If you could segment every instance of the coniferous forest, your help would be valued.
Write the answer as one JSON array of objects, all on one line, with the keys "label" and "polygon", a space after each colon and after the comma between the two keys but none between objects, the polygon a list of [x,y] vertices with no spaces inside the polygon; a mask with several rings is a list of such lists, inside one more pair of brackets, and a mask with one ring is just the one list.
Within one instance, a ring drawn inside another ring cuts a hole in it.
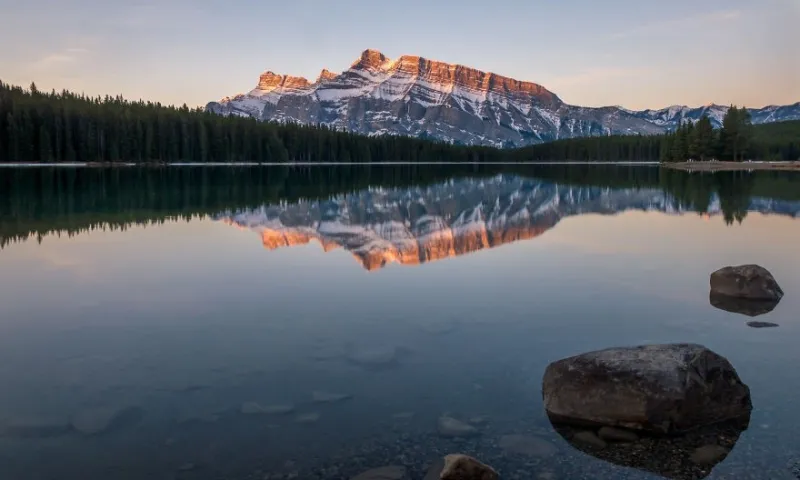
[{"label": "coniferous forest", "polygon": [[51,162],[98,162],[153,163],[176,162],[205,163],[304,163],[443,162],[650,161],[672,162],[690,160],[800,160],[800,121],[753,126],[747,109],[732,107],[724,119],[722,128],[715,130],[707,117],[682,125],[674,132],[664,135],[616,135],[563,140],[516,149],[464,146],[398,136],[367,137],[334,130],[324,126],[265,123],[249,118],[220,116],[187,106],[175,107],[142,101],[132,102],[119,97],[90,97],[66,91],[43,93],[33,84],[26,89],[0,83],[0,162],[46,163]]}]

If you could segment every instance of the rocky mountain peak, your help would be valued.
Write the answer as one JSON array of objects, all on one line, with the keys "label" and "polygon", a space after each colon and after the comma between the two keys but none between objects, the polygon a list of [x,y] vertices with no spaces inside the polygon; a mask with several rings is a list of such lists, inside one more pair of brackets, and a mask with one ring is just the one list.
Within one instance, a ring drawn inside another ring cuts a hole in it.
[{"label": "rocky mountain peak", "polygon": [[269,92],[282,87],[292,89],[304,89],[311,85],[309,81],[306,78],[287,75],[278,75],[271,71],[267,71],[261,75],[258,84],[257,89],[265,92]]},{"label": "rocky mountain peak", "polygon": [[332,80],[338,76],[338,74],[330,71],[327,69],[323,69],[319,75],[315,83],[320,83],[324,81],[327,81]]},{"label": "rocky mountain peak", "polygon": [[371,49],[364,50],[361,55],[351,66],[352,69],[361,70],[370,70],[368,69],[377,70],[389,59],[384,54],[379,51]]}]

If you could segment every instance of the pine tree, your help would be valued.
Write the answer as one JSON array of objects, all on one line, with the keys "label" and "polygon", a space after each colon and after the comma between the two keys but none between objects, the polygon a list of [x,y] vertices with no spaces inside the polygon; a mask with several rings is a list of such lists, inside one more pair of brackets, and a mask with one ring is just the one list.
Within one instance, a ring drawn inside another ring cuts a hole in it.
[{"label": "pine tree", "polygon": [[721,141],[723,149],[723,154],[728,158],[736,161],[739,153],[739,131],[740,127],[739,110],[736,106],[731,105],[723,120],[721,135]]},{"label": "pine tree", "polygon": [[694,128],[691,145],[691,155],[694,157],[704,161],[713,155],[714,132],[712,123],[707,115],[703,115],[698,121]]}]

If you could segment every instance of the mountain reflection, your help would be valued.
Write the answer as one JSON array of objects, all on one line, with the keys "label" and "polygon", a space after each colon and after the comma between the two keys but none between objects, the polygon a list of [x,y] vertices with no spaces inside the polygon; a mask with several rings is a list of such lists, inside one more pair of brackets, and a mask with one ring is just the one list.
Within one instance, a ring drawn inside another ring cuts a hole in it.
[{"label": "mountain reflection", "polygon": [[[430,186],[393,189],[373,188],[325,200],[265,206],[218,216],[217,220],[259,233],[265,248],[272,250],[317,241],[327,251],[343,248],[351,253],[366,270],[372,271],[392,263],[415,265],[466,254],[540,236],[556,225],[564,217],[586,214],[613,214],[633,210],[678,214],[695,211],[694,205],[675,201],[675,196],[660,188],[614,188],[598,186],[565,185],[539,179],[500,174],[489,178],[464,178]],[[742,220],[748,210],[770,213],[778,212],[794,216],[800,211],[800,202],[782,202],[756,197],[733,201],[737,210],[731,213],[725,210],[725,201],[717,194],[709,191],[703,213]]]},{"label": "mountain reflection", "polygon": [[413,265],[461,255],[540,236],[565,217],[590,213],[611,214],[632,210],[664,212],[668,214],[697,213],[723,217],[728,225],[744,221],[748,211],[795,216],[800,212],[800,175],[782,172],[694,174],[651,167],[587,165],[556,166],[550,165],[445,165],[113,168],[0,168],[0,247],[33,237],[41,240],[49,235],[73,235],[92,230],[123,230],[133,225],[143,226],[208,217],[257,232],[266,248],[274,249],[318,241],[326,251],[340,247],[352,253],[368,271],[393,263]]}]

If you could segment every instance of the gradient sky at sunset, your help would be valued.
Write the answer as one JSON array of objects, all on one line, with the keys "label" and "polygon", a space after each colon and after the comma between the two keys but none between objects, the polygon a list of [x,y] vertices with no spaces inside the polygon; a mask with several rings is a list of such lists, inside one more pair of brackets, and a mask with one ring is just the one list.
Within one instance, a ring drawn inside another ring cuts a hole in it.
[{"label": "gradient sky at sunset", "polygon": [[800,102],[800,0],[674,0],[670,2],[631,0],[545,0],[407,0],[403,2],[294,0],[290,1],[156,0],[0,0],[0,80],[27,85],[34,79],[41,89],[66,88],[93,94],[118,94],[168,103],[196,105],[251,89],[264,69],[314,78],[324,66],[337,72],[345,68],[366,48],[377,48],[390,57],[411,54],[462,64],[542,84],[570,103],[593,106],[617,104],[636,109],[658,108],[674,104],[736,103],[754,107]]}]

